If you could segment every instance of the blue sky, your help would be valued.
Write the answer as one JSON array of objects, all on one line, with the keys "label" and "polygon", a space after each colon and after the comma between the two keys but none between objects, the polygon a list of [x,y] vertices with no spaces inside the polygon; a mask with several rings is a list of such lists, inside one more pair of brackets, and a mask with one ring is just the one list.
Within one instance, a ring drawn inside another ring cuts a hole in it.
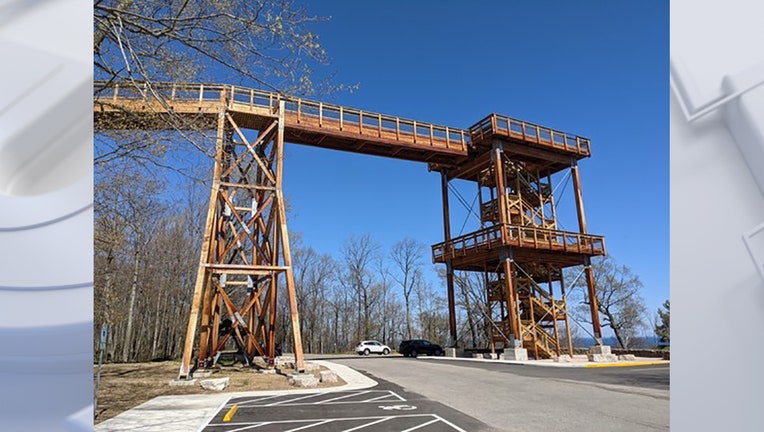
[{"label": "blue sky", "polygon": [[[586,216],[590,232],[605,235],[608,252],[639,275],[645,286],[643,294],[651,313],[669,296],[669,209],[668,2],[655,0],[640,2],[459,2],[455,1],[315,2],[308,6],[310,13],[332,17],[314,27],[333,62],[327,69],[336,73],[336,82],[360,85],[355,93],[341,92],[321,99],[348,106],[466,129],[493,111],[591,138],[593,156],[580,162]],[[284,189],[294,209],[289,228],[302,234],[304,243],[337,256],[344,240],[351,234],[372,234],[386,253],[397,240],[410,236],[429,246],[443,240],[439,175],[428,172],[425,164],[290,145],[286,149]],[[567,191],[559,208],[564,229],[577,230],[572,192]],[[452,195],[452,231],[458,234],[466,215]],[[458,184],[461,194],[470,202],[476,194],[474,186]]]}]

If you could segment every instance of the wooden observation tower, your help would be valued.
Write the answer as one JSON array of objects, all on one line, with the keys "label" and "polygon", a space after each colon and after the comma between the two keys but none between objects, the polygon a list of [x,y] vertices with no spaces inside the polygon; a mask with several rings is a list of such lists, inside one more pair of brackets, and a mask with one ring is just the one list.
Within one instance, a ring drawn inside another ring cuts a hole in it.
[{"label": "wooden observation tower", "polygon": [[[562,268],[584,264],[595,337],[601,345],[601,335],[589,257],[606,253],[602,236],[587,235],[577,161],[590,155],[590,140],[499,115],[491,115],[468,130],[439,125],[231,85],[185,84],[125,85],[97,82],[94,109],[95,128],[144,130],[187,129],[214,131],[216,145],[213,180],[203,243],[179,376],[189,378],[193,368],[213,365],[226,344],[233,341],[247,362],[259,355],[274,361],[278,290],[285,290],[289,307],[297,370],[304,370],[300,330],[282,188],[283,148],[285,142],[428,163],[430,169],[442,173],[445,242],[432,246],[434,263],[446,263],[451,339],[457,342],[453,271],[462,270],[484,273],[489,303],[486,307],[493,329],[492,348],[532,349],[537,358],[561,353],[559,322],[568,321]],[[480,195],[481,230],[458,237],[451,238],[447,184],[454,179],[474,181]],[[579,232],[565,232],[558,229],[551,175],[569,169],[572,175],[579,221]]]},{"label": "wooden observation tower", "polygon": [[[433,262],[446,264],[450,311],[451,339],[457,340],[453,294],[453,272],[457,270],[483,273],[487,294],[486,314],[491,322],[491,349],[504,348],[505,354],[524,359],[529,349],[537,359],[573,352],[563,271],[565,267],[583,265],[596,344],[602,344],[595,290],[590,257],[605,254],[604,237],[587,234],[577,160],[590,156],[590,143],[587,139],[503,116],[493,114],[469,128],[471,159],[451,166],[431,164],[430,168],[441,172],[442,180],[445,241],[432,247]],[[478,192],[481,229],[455,238],[451,237],[448,183],[456,178],[474,182]],[[557,218],[552,175],[566,169],[572,178],[580,232],[560,231]],[[561,347],[562,331],[566,331],[567,347]]]}]

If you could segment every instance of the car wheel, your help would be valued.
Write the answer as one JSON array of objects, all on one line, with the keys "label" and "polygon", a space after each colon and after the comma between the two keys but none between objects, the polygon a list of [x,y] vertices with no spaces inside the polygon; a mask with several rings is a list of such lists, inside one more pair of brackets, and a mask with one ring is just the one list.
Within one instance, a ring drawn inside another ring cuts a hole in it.
[{"label": "car wheel", "polygon": [[442,351],[440,349],[436,349],[434,353],[435,356],[440,356],[442,355]]},{"label": "car wheel", "polygon": [[419,355],[418,354],[416,350],[412,350],[411,354],[410,352],[411,357],[415,358]]},{"label": "car wheel", "polygon": [[370,350],[368,348],[363,351],[363,355],[368,356],[370,354]]},{"label": "car wheel", "polygon": [[385,348],[382,353],[383,355],[387,355],[391,352],[386,348]]}]

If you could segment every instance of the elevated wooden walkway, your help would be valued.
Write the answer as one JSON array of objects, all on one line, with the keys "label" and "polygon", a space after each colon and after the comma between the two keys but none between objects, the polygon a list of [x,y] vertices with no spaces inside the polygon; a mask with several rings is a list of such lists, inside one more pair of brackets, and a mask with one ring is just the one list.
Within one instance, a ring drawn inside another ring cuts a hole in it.
[{"label": "elevated wooden walkway", "polygon": [[94,117],[97,129],[129,128],[142,129],[166,129],[168,124],[162,117],[169,115],[180,115],[188,128],[215,129],[215,115],[222,109],[227,110],[242,128],[260,129],[277,115],[279,101],[285,101],[285,140],[292,143],[450,166],[457,166],[484,151],[483,146],[492,137],[499,137],[536,149],[562,155],[568,160],[590,156],[590,144],[588,139],[493,113],[468,130],[398,117],[306,99],[284,96],[277,93],[230,85],[216,84],[153,84],[139,89],[133,86],[95,82]]}]

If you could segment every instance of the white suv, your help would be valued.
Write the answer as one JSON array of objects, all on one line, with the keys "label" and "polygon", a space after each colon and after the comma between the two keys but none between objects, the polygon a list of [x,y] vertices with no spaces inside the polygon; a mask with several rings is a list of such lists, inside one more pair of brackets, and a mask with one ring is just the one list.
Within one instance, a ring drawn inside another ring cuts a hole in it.
[{"label": "white suv", "polygon": [[392,351],[388,346],[384,345],[377,341],[371,340],[365,340],[367,341],[362,341],[355,347],[355,351],[360,355],[369,355],[370,353],[374,353],[382,355],[387,355]]}]

